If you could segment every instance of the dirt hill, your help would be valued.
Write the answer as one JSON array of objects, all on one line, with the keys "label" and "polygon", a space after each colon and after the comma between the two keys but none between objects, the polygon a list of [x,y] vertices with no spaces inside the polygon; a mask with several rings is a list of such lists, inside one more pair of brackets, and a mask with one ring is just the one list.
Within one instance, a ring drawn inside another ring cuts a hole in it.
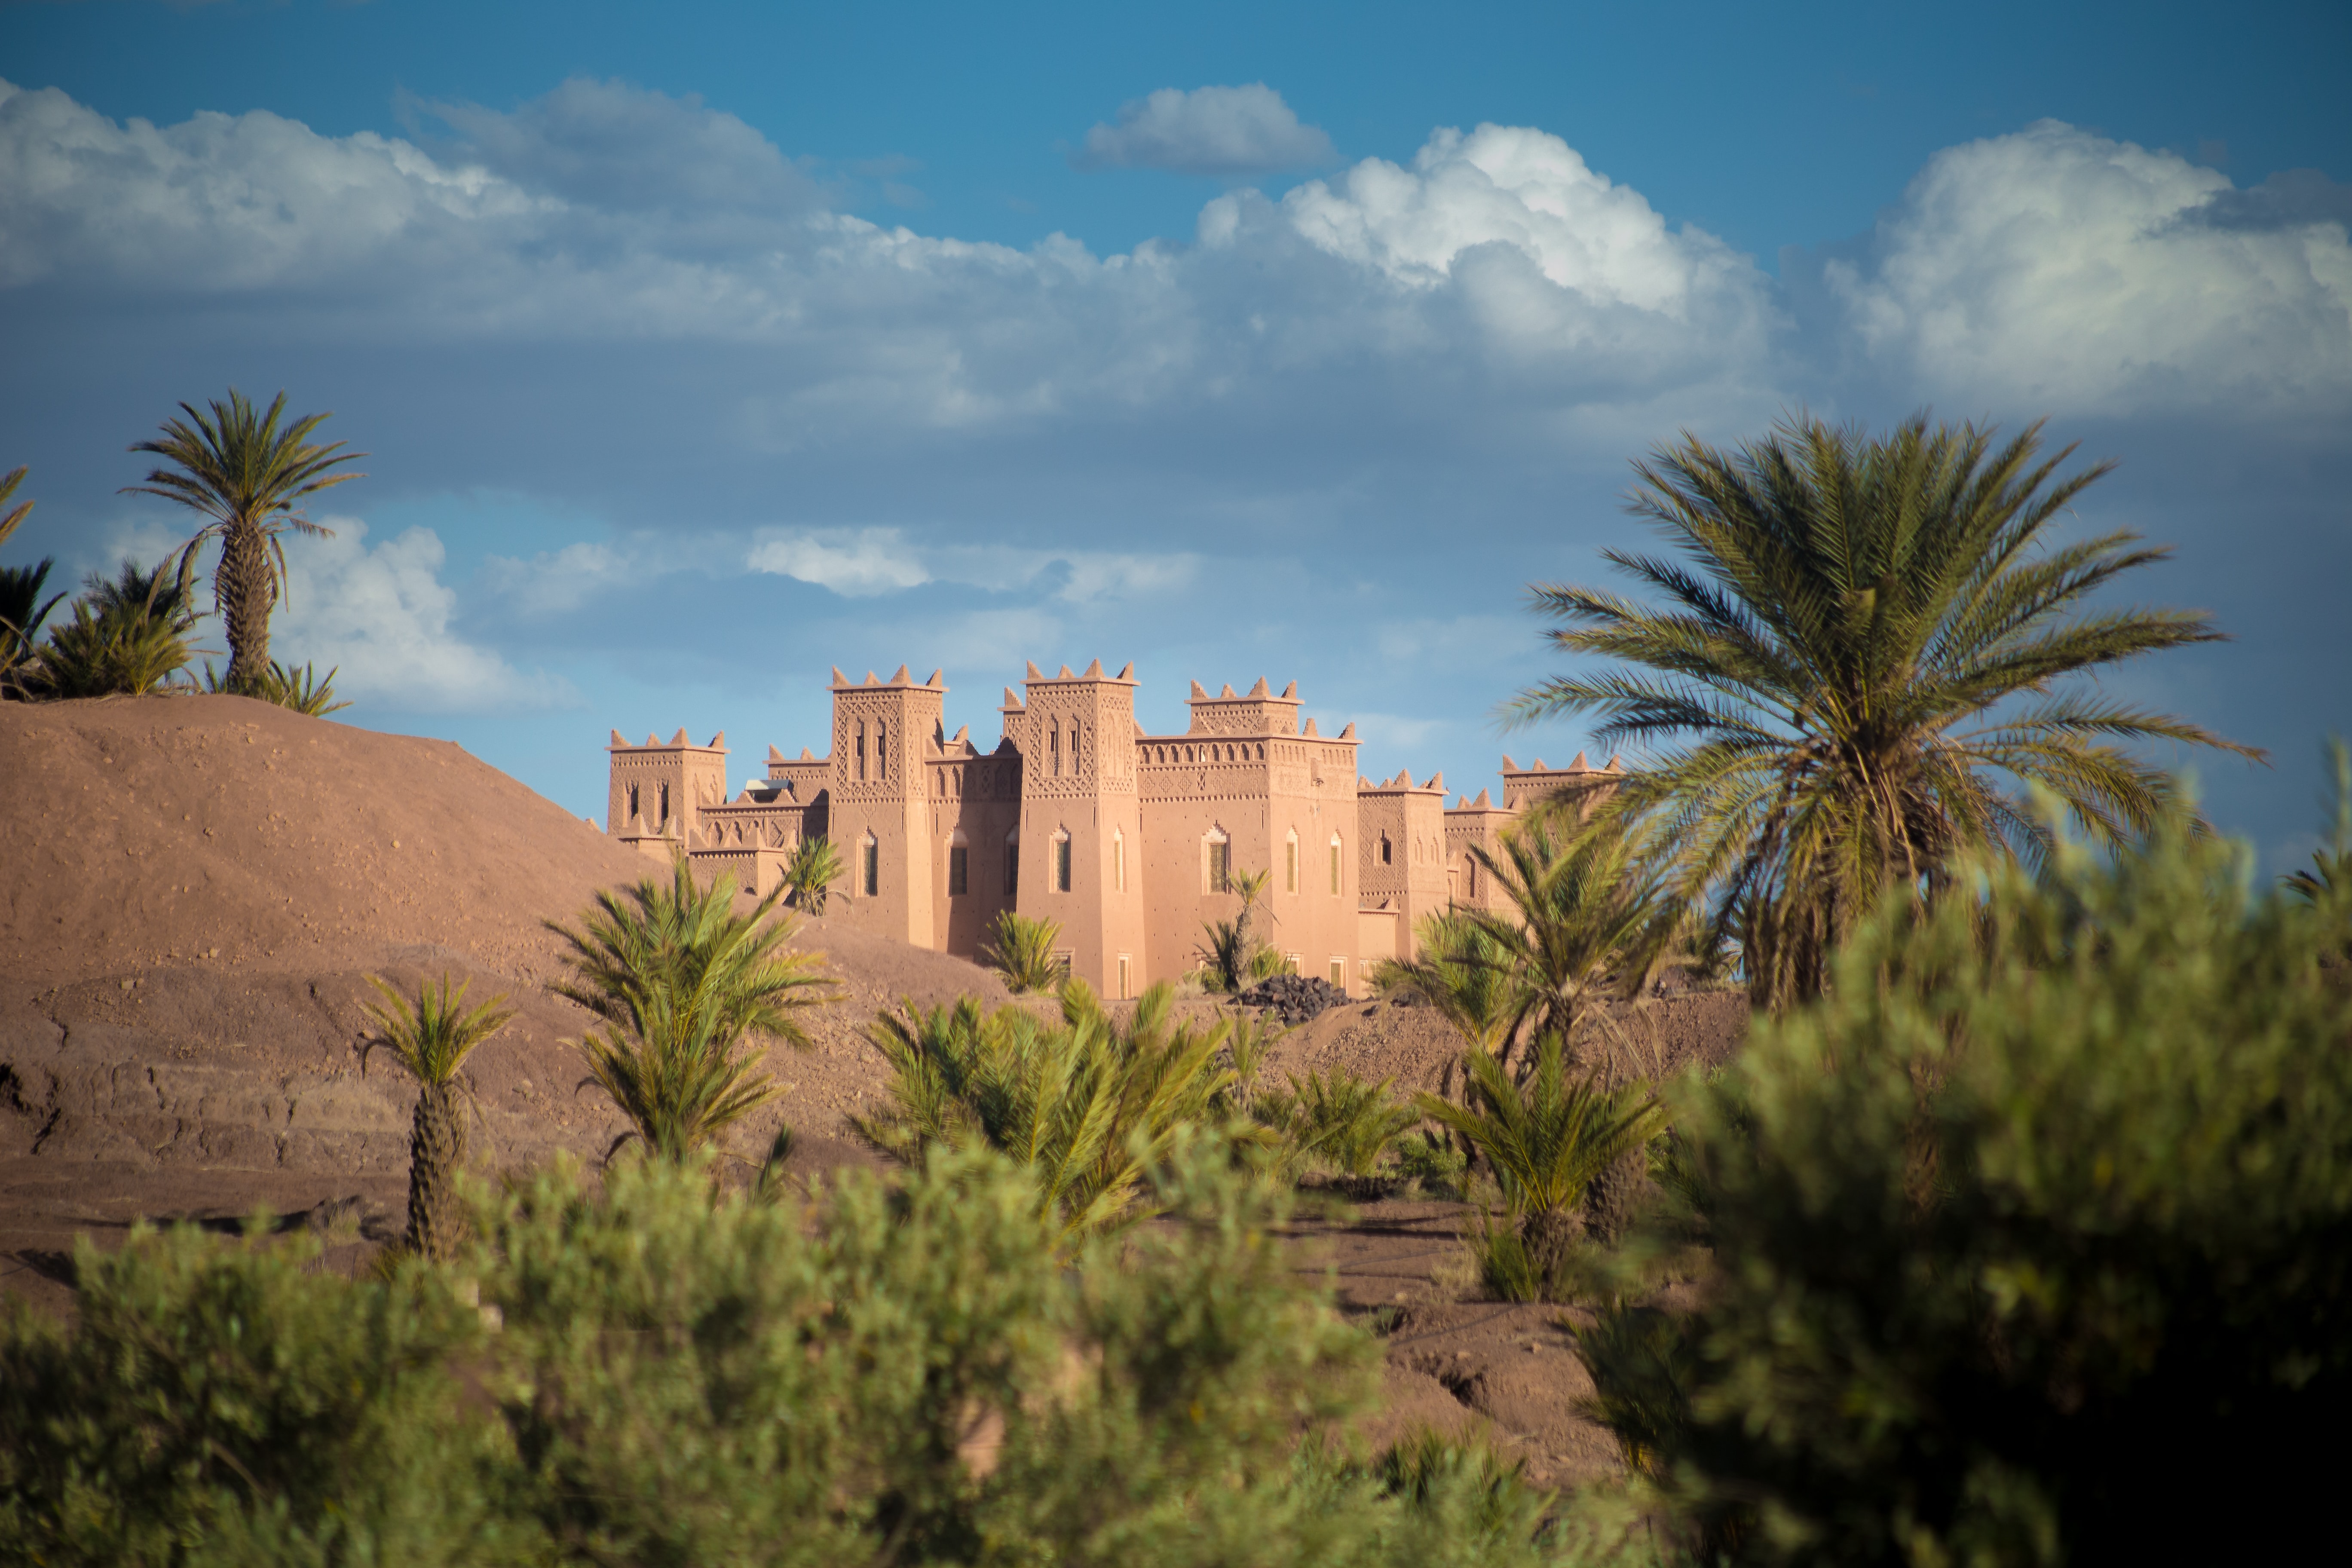
[{"label": "dirt hill", "polygon": [[[281,1211],[352,1194],[397,1213],[413,1088],[381,1054],[362,1074],[365,975],[378,973],[404,987],[444,971],[471,981],[475,998],[508,992],[521,1015],[473,1058],[491,1157],[503,1164],[602,1152],[622,1130],[568,1046],[588,1017],[544,990],[558,972],[557,945],[541,921],[575,918],[596,891],[660,869],[452,743],[376,733],[237,698],[195,697],[1,706],[0,917],[0,1252],[68,1245],[69,1232],[143,1214],[241,1213],[258,1202]],[[876,1009],[906,995],[929,1003],[967,992],[1004,998],[995,976],[965,962],[813,921],[796,941],[824,952],[841,980],[842,999],[814,1021],[814,1050],[774,1053],[786,1100],[739,1142],[756,1153],[781,1119],[802,1130],[814,1160],[846,1156],[827,1136],[881,1075],[856,1033]]]}]

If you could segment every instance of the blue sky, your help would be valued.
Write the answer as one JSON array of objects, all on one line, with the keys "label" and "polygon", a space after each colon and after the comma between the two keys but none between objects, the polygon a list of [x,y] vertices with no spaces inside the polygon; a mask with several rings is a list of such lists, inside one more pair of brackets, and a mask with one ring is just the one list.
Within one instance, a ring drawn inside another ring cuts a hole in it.
[{"label": "blue sky", "polygon": [[0,5],[0,433],[41,506],[17,543],[82,571],[127,548],[154,553],[177,520],[115,490],[139,475],[125,448],[185,398],[282,387],[373,457],[326,508],[338,539],[299,547],[284,650],[342,665],[360,723],[451,737],[580,812],[597,808],[605,730],[728,729],[747,777],[767,744],[821,741],[826,668],[948,667],[950,721],[992,742],[998,690],[1024,663],[1138,662],[1147,723],[1176,724],[1186,681],[1297,680],[1327,730],[1357,720],[1367,769],[1489,784],[1500,749],[1564,758],[1583,742],[1573,727],[1500,738],[1493,705],[1553,668],[1520,602],[1530,579],[1601,577],[1596,550],[1642,540],[1617,508],[1630,458],[1680,428],[1737,439],[1794,405],[1881,423],[1916,407],[2049,429],[2124,466],[2081,506],[2083,526],[2132,525],[2178,551],[2134,595],[2211,609],[2238,640],[2126,670],[2110,684],[2275,752],[2275,769],[2198,765],[2214,814],[2284,864],[2309,837],[2319,735],[2352,727],[2352,515],[2351,15],[2339,6],[952,6],[226,5]]}]

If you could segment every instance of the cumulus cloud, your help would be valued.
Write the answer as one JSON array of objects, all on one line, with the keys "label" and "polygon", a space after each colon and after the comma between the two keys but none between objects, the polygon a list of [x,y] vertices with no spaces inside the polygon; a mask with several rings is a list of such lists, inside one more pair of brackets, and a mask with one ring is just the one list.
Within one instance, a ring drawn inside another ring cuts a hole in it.
[{"label": "cumulus cloud", "polygon": [[398,710],[467,711],[557,706],[576,701],[576,693],[561,679],[520,671],[494,653],[467,642],[451,628],[457,608],[457,593],[439,580],[446,555],[439,537],[430,529],[414,528],[370,548],[366,523],[352,517],[322,519],[335,532],[333,538],[306,540],[288,552],[288,589],[272,638],[277,657],[338,669],[334,684],[343,695]]},{"label": "cumulus cloud", "polygon": [[761,541],[751,547],[745,562],[751,570],[786,576],[826,588],[845,597],[873,596],[918,586],[932,579],[897,529],[871,529],[854,531],[814,531],[793,533]]},{"label": "cumulus cloud", "polygon": [[1151,167],[1192,174],[1244,176],[1328,163],[1336,154],[1328,136],[1318,127],[1303,124],[1277,91],[1260,82],[1239,86],[1206,86],[1190,90],[1165,88],[1121,107],[1116,124],[1097,123],[1090,129],[1070,162],[1077,168]]},{"label": "cumulus cloud", "polygon": [[572,613],[612,591],[663,573],[667,564],[636,552],[593,542],[578,542],[553,552],[541,552],[529,560],[492,555],[483,563],[483,584],[507,609],[535,617]]},{"label": "cumulus cloud", "polygon": [[2257,411],[2352,399],[2352,261],[2341,190],[2315,176],[2240,192],[2218,171],[2046,120],[2017,133],[1972,142],[1937,153],[1854,255],[1825,257],[1820,272],[1839,320],[1878,374],[1929,389],[1940,399],[2011,411],[2111,414],[2194,409]]}]

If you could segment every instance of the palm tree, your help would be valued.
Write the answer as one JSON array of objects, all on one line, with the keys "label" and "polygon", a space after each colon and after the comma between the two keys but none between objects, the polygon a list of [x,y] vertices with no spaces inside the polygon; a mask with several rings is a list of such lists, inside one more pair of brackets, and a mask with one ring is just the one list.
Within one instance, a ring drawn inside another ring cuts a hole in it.
[{"label": "palm tree", "polygon": [[2290,892],[2314,907],[2338,903],[2352,895],[2352,750],[2341,737],[2332,737],[2326,751],[2331,776],[2328,802],[2331,820],[2328,842],[2312,854],[2312,868],[2291,873],[2284,879]]},{"label": "palm tree", "polygon": [[1755,1001],[1775,1006],[1820,993],[1830,948],[1890,885],[1932,893],[1955,851],[1980,847],[2039,859],[2053,831],[1999,781],[2046,788],[2079,827],[2112,846],[2148,828],[2176,792],[2171,777],[2123,745],[2165,740],[2258,755],[2185,721],[2054,683],[2153,651],[2219,639],[2204,614],[2135,607],[2086,610],[2085,598],[2167,553],[2123,530],[2061,544],[2044,540],[2055,518],[2112,464],[2054,479],[2073,446],[2039,463],[2041,424],[1996,449],[1990,428],[1931,426],[1923,414],[1882,439],[1806,416],[1728,453],[1687,437],[1639,463],[1632,510],[1657,526],[1684,560],[1608,551],[1607,558],[1668,601],[1658,609],[1591,587],[1537,584],[1536,606],[1564,624],[1549,635],[1565,652],[1619,659],[1621,668],[1558,677],[1519,695],[1506,710],[1515,722],[1598,713],[1601,742],[1673,743],[1598,808],[1594,818],[1652,823],[1654,868],[1685,908],[1711,904],[1717,941],[1736,936]]},{"label": "palm tree", "polygon": [[577,929],[546,922],[563,940],[573,977],[551,987],[605,1020],[579,1042],[592,1080],[604,1090],[631,1124],[614,1150],[635,1139],[660,1158],[680,1161],[780,1092],[744,1042],[768,1037],[804,1049],[811,1043],[794,1014],[824,1000],[819,955],[786,950],[793,927],[790,920],[770,920],[783,889],[773,890],[746,914],[734,911],[734,880],[723,875],[701,888],[683,857],[675,860],[667,885],[649,877],[620,895],[601,890]]},{"label": "palm tree", "polygon": [[823,916],[830,885],[843,877],[844,870],[838,851],[826,836],[804,837],[796,844],[783,871],[783,885],[791,892],[793,907],[806,913]]},{"label": "palm tree", "polygon": [[1509,918],[1475,910],[1468,918],[1486,926],[1493,957],[1507,975],[1509,1020],[1504,1043],[1554,1034],[1573,1052],[1590,1023],[1609,1021],[1602,1005],[1608,998],[1637,998],[1673,949],[1681,922],[1621,824],[1606,825],[1564,844],[1556,838],[1550,816],[1539,812],[1504,835],[1500,858],[1476,847],[1472,852],[1512,906]]},{"label": "palm tree", "polygon": [[279,429],[286,395],[282,392],[263,414],[233,387],[225,401],[211,401],[209,416],[185,403],[179,405],[187,417],[164,422],[162,438],[135,443],[129,450],[156,454],[173,466],[152,470],[144,482],[122,492],[155,495],[189,507],[212,520],[186,543],[190,552],[216,537],[222,549],[214,574],[215,605],[225,616],[230,652],[227,684],[239,692],[259,686],[270,667],[268,620],[283,588],[286,568],[281,536],[287,530],[318,536],[330,533],[295,510],[299,500],[364,475],[330,471],[367,454],[340,452],[345,443],[314,445],[307,437],[330,414],[305,416]]},{"label": "palm tree", "polygon": [[1062,929],[1058,922],[1003,910],[991,925],[988,942],[981,952],[982,963],[1001,971],[1010,990],[1016,994],[1055,990],[1067,976],[1055,949]]},{"label": "palm tree", "polygon": [[1474,1051],[1464,1054],[1466,1105],[1423,1093],[1415,1101],[1421,1114],[1466,1139],[1491,1162],[1538,1279],[1551,1275],[1573,1234],[1573,1213],[1596,1175],[1625,1155],[1647,1145],[1666,1125],[1666,1110],[1646,1092],[1603,1089],[1594,1075],[1580,1080],[1567,1077],[1561,1038],[1548,1033],[1537,1044],[1532,1068],[1523,1084],[1515,1084],[1499,1058]]},{"label": "palm tree", "polygon": [[[40,625],[65,595],[60,593],[43,602],[39,595],[55,561],[47,557],[32,567],[0,567],[0,685],[32,657]],[[28,499],[10,506],[10,500],[30,470],[22,465],[0,478],[0,543],[5,543],[28,516],[36,502]]]},{"label": "palm tree", "polygon": [[1174,1021],[1171,986],[1164,982],[1149,988],[1124,1023],[1110,1017],[1083,981],[1065,984],[1059,1026],[1016,1005],[984,1015],[972,998],[926,1011],[910,1003],[879,1017],[868,1035],[891,1065],[890,1103],[876,1114],[850,1119],[858,1138],[902,1163],[919,1163],[933,1146],[986,1146],[1007,1155],[1032,1173],[1042,1210],[1056,1216],[1066,1242],[1144,1216],[1146,1178],[1187,1128],[1216,1125],[1236,1075],[1218,1060],[1229,1031],[1223,1019],[1204,1029]]},{"label": "palm tree", "polygon": [[386,1046],[419,1084],[420,1093],[412,1116],[411,1164],[408,1211],[408,1246],[417,1255],[438,1261],[451,1257],[464,1239],[464,1221],[455,1178],[466,1161],[467,1143],[466,1111],[475,1108],[472,1095],[457,1075],[471,1052],[514,1016],[501,994],[469,1011],[462,1006],[468,985],[460,984],[453,994],[446,973],[436,988],[421,982],[415,1007],[380,976],[368,976],[385,1002],[365,1007],[378,1032],[362,1051],[362,1066],[375,1045]]},{"label": "palm tree", "polygon": [[91,574],[68,620],[56,626],[16,680],[26,695],[56,700],[143,694],[165,688],[195,655],[189,635],[196,621],[184,560],[176,579],[166,576],[166,564],[149,572],[126,560],[113,580]]}]

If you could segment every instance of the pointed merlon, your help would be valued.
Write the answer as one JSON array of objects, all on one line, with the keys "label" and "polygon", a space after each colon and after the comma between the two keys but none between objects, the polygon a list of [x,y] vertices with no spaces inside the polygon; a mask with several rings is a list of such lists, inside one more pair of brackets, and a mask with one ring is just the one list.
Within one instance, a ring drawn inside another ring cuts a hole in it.
[{"label": "pointed merlon", "polygon": [[1343,740],[1351,740],[1356,738],[1354,721],[1349,721],[1344,727],[1338,738]]},{"label": "pointed merlon", "polygon": [[968,736],[969,725],[961,725],[952,738],[953,743],[960,745],[968,745]]},{"label": "pointed merlon", "polygon": [[1580,750],[1569,766],[1568,771],[1574,772],[1591,771],[1586,752]]},{"label": "pointed merlon", "polygon": [[928,688],[943,689],[943,669],[936,668],[925,684]]},{"label": "pointed merlon", "polygon": [[725,731],[722,730],[715,734],[709,744],[709,749],[723,749],[725,742]]},{"label": "pointed merlon", "polygon": [[669,743],[672,746],[686,746],[691,745],[686,731],[682,726]]},{"label": "pointed merlon", "polygon": [[1081,675],[1081,679],[1103,679],[1104,674],[1099,658],[1093,658]]},{"label": "pointed merlon", "polygon": [[1132,721],[1136,736],[1139,739],[1147,735],[1148,731],[1139,720]]},{"label": "pointed merlon", "polygon": [[816,760],[810,746],[804,745],[801,751],[799,760],[806,762]]},{"label": "pointed merlon", "polygon": [[1492,809],[1490,793],[1487,788],[1483,787],[1473,804],[1473,809]]},{"label": "pointed merlon", "polygon": [[870,669],[866,673],[862,683],[865,687],[878,687],[881,683],[875,673]]},{"label": "pointed merlon", "polygon": [[1508,753],[1502,753],[1502,771],[1507,773],[1518,771],[1518,765]]},{"label": "pointed merlon", "polygon": [[[1002,705],[1003,710],[1018,711],[1023,709],[1023,703],[1010,686],[1003,689],[1003,701]],[[1034,665],[1030,668],[1034,671]]]},{"label": "pointed merlon", "polygon": [[787,761],[778,748],[772,743],[768,749],[767,761],[771,763],[782,763]]},{"label": "pointed merlon", "polygon": [[1549,771],[1543,759],[1538,755],[1532,763],[1532,771],[1540,772]]},{"label": "pointed merlon", "polygon": [[838,666],[831,668],[832,684],[835,687],[848,686],[849,680]]},{"label": "pointed merlon", "polygon": [[1059,667],[1058,674],[1055,679],[1062,680],[1067,680],[1076,679],[1073,675],[1068,666],[1065,663]]},{"label": "pointed merlon", "polygon": [[903,663],[898,668],[887,684],[894,686],[904,686],[911,684],[911,677],[908,666]]},{"label": "pointed merlon", "polygon": [[1302,732],[1303,736],[1319,738],[1319,733],[1314,719],[1310,717],[1306,720]]},{"label": "pointed merlon", "polygon": [[1371,791],[1379,787],[1368,777],[1360,774],[1359,784],[1360,793]]},{"label": "pointed merlon", "polygon": [[656,733],[649,731],[647,740],[645,743],[646,747],[657,747],[660,743]]},{"label": "pointed merlon", "polygon": [[1267,698],[1270,694],[1266,679],[1262,675],[1245,695],[1251,698]]},{"label": "pointed merlon", "polygon": [[1026,664],[1026,679],[1033,681],[1044,680],[1045,678],[1034,660],[1028,660]]},{"label": "pointed merlon", "polygon": [[1442,770],[1433,775],[1424,787],[1442,795],[1445,791],[1445,785]]},{"label": "pointed merlon", "polygon": [[1401,788],[1410,790],[1415,788],[1414,782],[1408,769],[1400,771],[1397,781]]},{"label": "pointed merlon", "polygon": [[1122,667],[1117,679],[1122,680],[1129,680],[1133,679],[1134,665],[1132,661],[1129,661]]},{"label": "pointed merlon", "polygon": [[1236,698],[1236,692],[1228,681],[1223,685],[1220,694],[1220,700],[1232,700]]},{"label": "pointed merlon", "polygon": [[1196,679],[1191,682],[1190,699],[1195,700],[1204,700],[1208,699],[1208,694],[1205,689]]},{"label": "pointed merlon", "polygon": [[1282,693],[1282,699],[1286,700],[1296,700],[1297,682],[1294,679],[1287,683]]},{"label": "pointed merlon", "polygon": [[615,748],[626,748],[628,743],[617,730],[614,728],[611,731],[611,745]]},{"label": "pointed merlon", "polygon": [[1604,771],[1614,773],[1622,771],[1620,755],[1612,753],[1605,766]]}]

